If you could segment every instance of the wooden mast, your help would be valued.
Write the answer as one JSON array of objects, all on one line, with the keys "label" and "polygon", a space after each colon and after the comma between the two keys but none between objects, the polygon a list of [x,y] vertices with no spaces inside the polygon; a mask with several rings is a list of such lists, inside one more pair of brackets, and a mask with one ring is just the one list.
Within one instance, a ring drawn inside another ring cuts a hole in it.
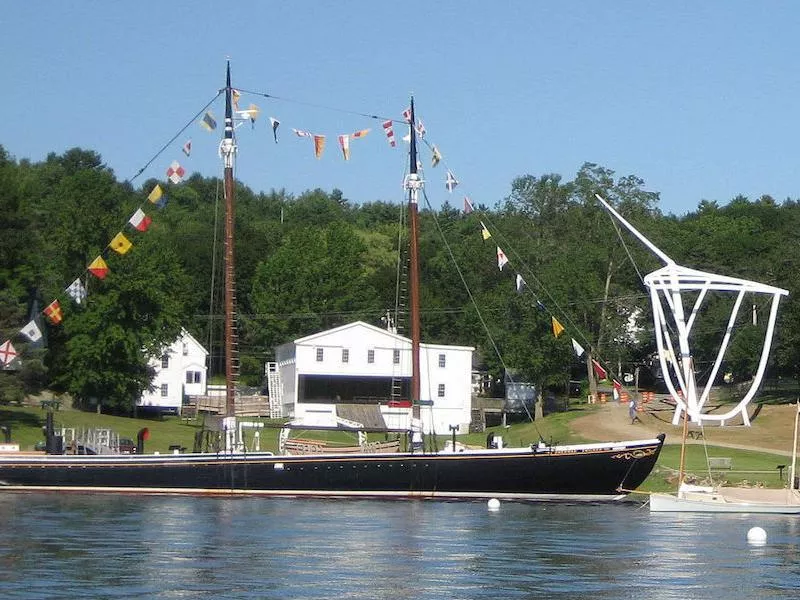
[{"label": "wooden mast", "polygon": [[408,192],[409,250],[409,274],[410,328],[412,348],[412,372],[410,398],[412,405],[412,418],[416,419],[420,418],[420,331],[419,257],[418,248],[418,194],[424,182],[418,176],[414,101],[412,96],[410,104],[409,118],[410,134],[410,159],[409,174],[406,179],[405,186]]},{"label": "wooden mast", "polygon": [[220,152],[224,165],[224,189],[225,209],[224,232],[224,329],[225,351],[226,397],[226,416],[231,417],[235,416],[235,385],[238,374],[238,363],[235,318],[235,302],[234,221],[234,191],[233,168],[236,146],[233,134],[232,91],[230,69],[230,63],[228,60],[225,93],[225,113],[224,136],[220,146]]}]

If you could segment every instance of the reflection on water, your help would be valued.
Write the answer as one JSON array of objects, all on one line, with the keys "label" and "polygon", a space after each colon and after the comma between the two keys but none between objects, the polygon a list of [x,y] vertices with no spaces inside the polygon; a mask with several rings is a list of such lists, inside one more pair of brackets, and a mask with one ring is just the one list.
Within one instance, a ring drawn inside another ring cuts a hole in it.
[{"label": "reflection on water", "polygon": [[[488,512],[484,503],[338,501],[244,498],[139,497],[106,495],[0,494],[0,597],[7,598],[85,597],[92,598],[394,598],[611,598],[696,599],[711,598],[794,598],[800,578],[800,523],[796,517],[731,515],[653,515],[635,505],[504,504],[499,512]],[[768,544],[757,548],[746,543],[746,531],[756,524],[766,529]]]}]

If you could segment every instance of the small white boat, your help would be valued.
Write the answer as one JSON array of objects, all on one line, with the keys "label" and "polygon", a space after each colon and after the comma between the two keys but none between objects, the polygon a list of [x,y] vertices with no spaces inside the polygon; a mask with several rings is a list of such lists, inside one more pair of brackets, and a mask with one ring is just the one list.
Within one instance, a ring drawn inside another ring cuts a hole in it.
[{"label": "small white boat", "polygon": [[788,514],[800,514],[800,491],[792,489],[708,487],[683,484],[677,494],[655,493],[650,495],[650,512],[686,512],[731,513]]},{"label": "small white boat", "polygon": [[[697,486],[683,483],[683,452],[682,452],[678,491],[674,494],[664,493],[651,493],[649,503],[651,512],[688,512],[786,514],[800,514],[800,491],[795,469],[796,465],[798,426],[800,419],[800,401],[798,401],[795,417],[792,461],[789,479],[789,487],[784,489],[716,487]],[[684,436],[683,443],[685,448],[686,427],[684,425]]]}]

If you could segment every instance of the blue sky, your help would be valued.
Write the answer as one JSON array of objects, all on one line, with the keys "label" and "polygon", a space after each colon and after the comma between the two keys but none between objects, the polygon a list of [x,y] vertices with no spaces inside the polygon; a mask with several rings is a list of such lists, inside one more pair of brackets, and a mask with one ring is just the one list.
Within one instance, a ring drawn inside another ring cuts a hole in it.
[{"label": "blue sky", "polygon": [[[280,101],[243,95],[241,104],[257,103],[263,112],[253,131],[248,124],[238,130],[237,178],[257,191],[340,188],[351,201],[403,201],[404,144],[390,150],[377,121],[311,104],[398,118],[413,91],[429,140],[440,148],[445,162],[462,184],[451,197],[444,188],[445,168],[425,166],[428,195],[435,207],[447,200],[460,207],[463,194],[491,206],[508,195],[515,176],[556,172],[569,180],[586,161],[643,178],[647,189],[661,193],[661,211],[678,215],[694,209],[703,198],[725,204],[736,195],[800,198],[795,172],[798,159],[798,38],[800,5],[792,2],[650,2],[420,1],[278,2],[252,0],[246,3],[150,1],[122,2],[5,2],[0,13],[3,92],[0,96],[0,143],[18,159],[42,160],[48,152],[77,146],[98,151],[120,179],[130,179],[224,84],[225,57],[232,58],[233,86],[294,100]],[[161,177],[173,158],[203,175],[219,175],[218,138],[194,124],[138,178]],[[352,160],[343,162],[334,136],[371,126],[369,137],[352,142]],[[315,160],[311,142],[292,136],[291,126],[328,135],[324,159]],[[281,120],[278,145],[272,141],[267,116]],[[191,137],[194,153],[185,160],[179,147]],[[211,109],[219,118],[223,107],[219,101]]]}]

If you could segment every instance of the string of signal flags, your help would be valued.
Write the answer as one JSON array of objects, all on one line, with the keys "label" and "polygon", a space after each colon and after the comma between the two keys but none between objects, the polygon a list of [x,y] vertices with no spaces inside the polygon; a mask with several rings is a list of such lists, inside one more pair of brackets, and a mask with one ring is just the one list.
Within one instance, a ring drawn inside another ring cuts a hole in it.
[{"label": "string of signal flags", "polygon": [[[167,205],[168,197],[164,187],[158,182],[148,193],[145,199],[99,255],[62,291],[78,308],[87,301],[88,293],[84,278],[90,275],[99,280],[104,280],[111,270],[106,260],[109,254],[125,255],[135,246],[131,238],[146,232],[152,223],[152,216],[148,213],[152,208],[161,209]],[[19,330],[18,334],[32,343],[39,342],[43,337],[40,325],[40,315],[52,326],[59,326],[63,321],[64,313],[60,298],[55,298],[38,314]],[[408,126],[411,122],[411,109],[407,108],[401,112],[402,121],[365,113],[316,105],[322,108],[353,114],[380,122],[383,135],[389,148],[397,148],[394,126],[398,124]],[[235,128],[248,122],[254,130],[262,110],[252,102],[245,110],[240,107],[242,91],[232,89]],[[315,158],[322,159],[326,145],[327,135],[292,127],[291,131],[297,139],[312,140]],[[335,134],[344,161],[351,159],[351,142],[367,137],[372,128],[362,128],[351,133]],[[437,146],[426,139],[427,129],[421,119],[416,119],[415,128],[418,137],[430,151],[432,169],[444,162],[442,153]],[[212,110],[206,110],[220,95],[219,92],[200,112],[196,123],[208,133],[217,130],[217,120]],[[177,159],[173,159],[165,170],[165,177],[173,186],[182,183],[186,174],[185,168]],[[10,338],[0,344],[0,365],[9,366],[20,356]],[[444,188],[452,194],[460,182],[445,163]],[[132,179],[138,176],[180,136],[196,119],[191,120]],[[278,143],[281,120],[271,115],[268,120],[274,143]],[[554,337],[559,338],[564,332],[566,327],[551,313],[551,324]],[[498,244],[496,251],[498,268],[502,271],[510,261]],[[192,157],[193,142],[189,137],[180,147],[186,161]],[[515,286],[518,293],[530,288],[520,273],[516,273]],[[607,372],[596,359],[591,359],[595,372],[600,379],[607,379]],[[476,209],[468,196],[463,197],[463,212],[466,216]],[[576,356],[581,357],[586,352],[578,341],[572,338],[572,346]],[[479,221],[483,241],[493,237],[483,221]],[[274,99],[293,102],[287,99],[264,93],[246,92]],[[536,302],[539,309],[549,313],[547,308],[537,297]],[[619,383],[613,379],[615,393],[620,388]],[[406,142],[410,141],[410,132],[401,139]]]}]

